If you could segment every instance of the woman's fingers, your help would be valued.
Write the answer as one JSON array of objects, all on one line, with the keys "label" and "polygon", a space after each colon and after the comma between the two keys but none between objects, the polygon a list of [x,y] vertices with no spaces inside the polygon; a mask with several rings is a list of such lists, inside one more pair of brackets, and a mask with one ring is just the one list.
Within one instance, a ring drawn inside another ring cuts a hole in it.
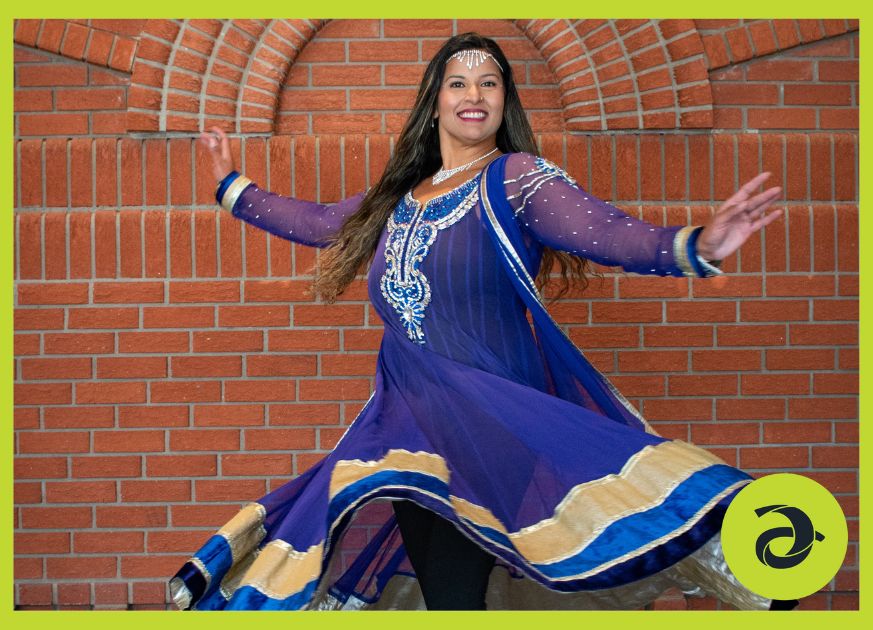
[{"label": "woman's fingers", "polygon": [[752,223],[751,227],[752,231],[756,231],[765,227],[781,217],[782,213],[782,209],[777,209],[767,215],[763,215]]},{"label": "woman's fingers", "polygon": [[[743,212],[749,207],[748,203],[753,194],[764,181],[772,175],[768,172],[762,172],[742,185],[735,193],[722,204],[721,209],[731,216]],[[745,207],[741,205],[747,203]]]}]

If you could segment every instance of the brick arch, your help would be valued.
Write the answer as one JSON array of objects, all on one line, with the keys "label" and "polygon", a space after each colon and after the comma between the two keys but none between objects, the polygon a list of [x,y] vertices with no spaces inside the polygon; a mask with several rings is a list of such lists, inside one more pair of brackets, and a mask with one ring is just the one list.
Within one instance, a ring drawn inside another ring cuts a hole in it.
[{"label": "brick arch", "polygon": [[661,129],[712,127],[712,101],[702,41],[692,20],[532,20],[517,22],[538,47],[558,80],[568,130]]},{"label": "brick arch", "polygon": [[233,132],[254,133],[271,131],[281,82],[300,50],[321,26],[321,21],[278,19],[274,20],[149,20],[143,32],[132,74],[128,116],[128,131],[192,132],[216,125]]},{"label": "brick arch", "polygon": [[[143,31],[131,82],[129,131],[196,131],[214,124],[241,133],[268,133],[275,130],[281,88],[296,57],[327,21],[287,20],[150,20]],[[704,47],[693,20],[518,20],[511,23],[530,39],[556,78],[562,106],[563,128],[572,131],[707,127],[712,125],[712,96],[709,88]]]},{"label": "brick arch", "polygon": [[708,69],[712,70],[804,45],[858,30],[859,20],[832,19],[774,19],[744,20],[708,19],[695,20],[695,24],[702,37],[708,61]]},{"label": "brick arch", "polygon": [[15,25],[13,38],[15,43],[60,55],[67,58],[109,68],[123,72],[131,71],[137,43],[136,38],[92,26],[86,20],[36,19],[15,20]]}]

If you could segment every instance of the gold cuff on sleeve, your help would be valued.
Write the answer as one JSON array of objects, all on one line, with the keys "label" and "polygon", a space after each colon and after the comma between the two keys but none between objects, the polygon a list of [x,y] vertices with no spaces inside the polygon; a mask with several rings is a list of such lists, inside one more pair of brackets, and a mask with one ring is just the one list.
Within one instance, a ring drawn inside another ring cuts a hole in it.
[{"label": "gold cuff on sleeve", "polygon": [[688,226],[680,229],[676,234],[674,238],[673,247],[674,260],[677,267],[687,276],[697,277],[697,274],[689,259],[687,251],[687,246],[688,240],[698,226]]},{"label": "gold cuff on sleeve", "polygon": [[232,212],[234,206],[242,191],[254,182],[250,179],[240,174],[228,187],[223,196],[221,202],[221,206],[230,212]]}]

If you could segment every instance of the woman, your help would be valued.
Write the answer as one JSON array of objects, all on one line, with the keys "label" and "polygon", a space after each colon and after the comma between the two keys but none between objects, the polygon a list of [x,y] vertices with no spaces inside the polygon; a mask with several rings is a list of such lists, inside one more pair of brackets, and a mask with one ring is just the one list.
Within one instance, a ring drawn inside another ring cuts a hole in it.
[{"label": "woman", "polygon": [[741,608],[766,608],[770,602],[744,589],[724,567],[717,535],[726,504],[751,478],[692,445],[659,438],[626,400],[576,350],[546,313],[536,289],[557,262],[565,286],[583,281],[587,259],[641,273],[708,276],[752,234],[780,216],[766,211],[781,189],[752,194],[769,174],[756,176],[727,201],[705,227],[657,227],[635,219],[586,193],[561,169],[539,157],[506,58],[493,40],[466,33],[449,39],[428,65],[412,112],[380,181],[368,192],[328,206],[272,195],[233,170],[227,138],[217,129],[201,138],[213,161],[219,202],[237,217],[283,238],[325,249],[313,289],[332,302],[367,263],[369,296],[385,326],[372,396],[334,450],[306,473],[241,511],[184,566],[170,584],[179,606],[206,609],[405,608],[456,609],[511,608],[637,608],[653,600],[667,587],[713,594]]}]

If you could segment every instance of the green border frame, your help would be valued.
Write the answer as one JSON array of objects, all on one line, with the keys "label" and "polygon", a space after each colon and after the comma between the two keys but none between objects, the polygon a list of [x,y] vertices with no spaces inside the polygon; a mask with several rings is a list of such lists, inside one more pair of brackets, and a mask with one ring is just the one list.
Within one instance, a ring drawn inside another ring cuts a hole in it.
[{"label": "green border frame", "polygon": [[[156,17],[215,17],[224,16],[260,18],[280,14],[302,17],[373,18],[470,18],[525,17],[556,18],[572,16],[595,18],[640,17],[675,18],[722,18],[736,16],[771,18],[858,18],[863,24],[871,3],[858,0],[837,0],[824,5],[820,2],[778,0],[766,4],[744,0],[714,5],[682,0],[657,5],[639,0],[627,0],[621,4],[591,7],[580,1],[554,0],[544,5],[516,0],[501,0],[493,6],[486,3],[433,3],[426,5],[400,0],[336,0],[316,10],[310,4],[265,0],[248,5],[221,0],[180,10],[178,1],[154,0],[145,6],[89,1],[75,3],[45,0],[30,6],[4,7],[0,28],[0,41],[7,41],[1,71],[6,89],[0,102],[10,145],[0,155],[0,165],[6,182],[11,181],[14,151],[13,100],[13,20],[21,18],[133,18]],[[613,624],[626,625],[645,624],[647,629],[711,628],[760,627],[821,628],[822,623],[839,624],[840,630],[870,624],[870,593],[860,590],[860,611],[809,611],[775,616],[754,612],[722,611],[670,611],[536,612],[520,611],[460,612],[378,612],[319,614],[258,613],[256,617],[242,617],[248,613],[234,612],[212,615],[149,611],[14,611],[12,522],[7,516],[0,531],[0,578],[5,586],[0,595],[0,621],[4,626],[55,627],[91,629],[150,628],[159,623],[170,628],[202,627],[234,629],[253,621],[277,626],[291,622],[298,628],[339,628],[372,629],[477,625],[481,627],[565,629]],[[0,323],[2,355],[0,381],[3,425],[9,428],[6,454],[0,458],[0,489],[5,505],[12,507],[13,434],[12,430],[13,366],[13,263],[8,253],[0,257]],[[860,299],[860,376],[862,393],[866,388],[871,344],[866,343],[865,326],[871,316],[868,304]],[[0,224],[0,239],[12,252],[12,204],[3,208],[5,218]],[[860,250],[860,295],[867,294],[872,253]],[[860,245],[868,244],[873,221],[862,211],[860,215]],[[859,146],[859,187],[861,200],[871,192],[871,180],[861,177],[863,160]],[[872,93],[864,80],[868,65],[861,62],[860,102],[866,102]],[[867,435],[871,430],[861,425],[861,462],[871,455]],[[868,397],[860,396],[860,418],[869,416],[870,405]],[[866,129],[871,117],[860,111],[860,130]],[[866,512],[869,502],[867,494],[860,496],[860,513]],[[861,518],[862,540],[871,528]],[[859,545],[859,566],[868,555]],[[865,479],[859,469],[859,489]]]}]

